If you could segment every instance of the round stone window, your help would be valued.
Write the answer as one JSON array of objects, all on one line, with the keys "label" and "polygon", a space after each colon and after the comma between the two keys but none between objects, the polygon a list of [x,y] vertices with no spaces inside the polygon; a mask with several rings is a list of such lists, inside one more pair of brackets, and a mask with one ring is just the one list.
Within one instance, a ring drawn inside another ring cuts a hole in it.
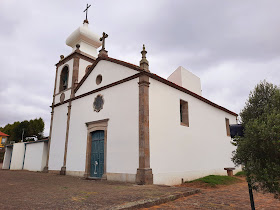
[{"label": "round stone window", "polygon": [[60,101],[61,103],[64,102],[65,98],[65,94],[63,92],[60,96]]},{"label": "round stone window", "polygon": [[99,85],[102,81],[102,75],[98,75],[96,78],[96,84]]}]

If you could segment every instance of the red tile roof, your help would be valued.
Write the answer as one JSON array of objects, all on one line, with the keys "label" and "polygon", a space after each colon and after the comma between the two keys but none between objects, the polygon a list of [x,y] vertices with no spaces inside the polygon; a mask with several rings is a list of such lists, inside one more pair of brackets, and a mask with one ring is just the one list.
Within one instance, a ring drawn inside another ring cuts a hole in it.
[{"label": "red tile roof", "polygon": [[6,134],[0,131],[0,136],[10,136]]}]

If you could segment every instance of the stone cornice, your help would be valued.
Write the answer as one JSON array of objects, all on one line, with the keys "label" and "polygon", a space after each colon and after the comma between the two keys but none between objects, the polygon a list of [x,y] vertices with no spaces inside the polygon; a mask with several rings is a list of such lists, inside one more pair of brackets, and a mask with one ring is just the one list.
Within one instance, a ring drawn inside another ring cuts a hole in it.
[{"label": "stone cornice", "polygon": [[[81,86],[98,63],[99,61],[104,60],[112,62],[129,68],[138,71],[139,73],[132,76],[134,78],[133,79],[140,76],[140,75],[144,74],[150,77],[171,87],[183,92],[196,98],[212,106],[228,113],[234,116],[238,116],[239,115],[223,107],[218,105],[203,97],[199,95],[198,95],[191,91],[175,84],[155,74],[146,71],[142,68],[138,66],[119,60],[113,58],[107,57],[98,57],[94,62],[87,73],[85,75],[79,83],[75,89],[75,94],[77,91]],[[117,85],[130,80],[131,77],[129,77],[111,84],[100,88],[81,95],[82,96],[77,96],[82,98],[84,94],[85,95],[94,91],[97,92],[96,90],[102,89],[108,86],[110,87],[113,86]],[[59,104],[54,105],[57,106],[61,104]],[[76,97],[74,99],[78,98]]]},{"label": "stone cornice", "polygon": [[65,100],[64,102],[58,103],[53,106],[56,107],[69,102],[71,100],[71,101],[87,96],[98,92],[115,86],[126,82],[134,79],[139,77],[141,73],[137,73],[139,74],[136,74],[121,80],[115,82],[99,88],[88,92],[80,95],[78,96],[73,97],[72,99]]},{"label": "stone cornice", "polygon": [[76,50],[73,52],[72,53],[61,60],[56,64],[54,65],[57,67],[58,67],[64,64],[68,61],[75,57],[77,57],[92,63],[94,63],[95,60],[97,60],[93,57],[79,50]]}]

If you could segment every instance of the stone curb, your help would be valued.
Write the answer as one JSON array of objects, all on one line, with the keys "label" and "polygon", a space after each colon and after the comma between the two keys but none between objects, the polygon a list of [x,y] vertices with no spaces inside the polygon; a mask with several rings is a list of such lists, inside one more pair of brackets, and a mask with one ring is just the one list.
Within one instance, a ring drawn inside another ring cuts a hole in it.
[{"label": "stone curb", "polygon": [[188,196],[201,192],[199,189],[192,189],[194,190],[189,190],[184,192],[178,193],[173,194],[171,195],[160,197],[150,199],[146,199],[133,202],[126,203],[122,205],[114,206],[116,207],[111,208],[111,210],[121,210],[119,209],[126,210],[142,208],[146,208],[161,204],[166,203],[170,201],[173,201],[179,198]]}]

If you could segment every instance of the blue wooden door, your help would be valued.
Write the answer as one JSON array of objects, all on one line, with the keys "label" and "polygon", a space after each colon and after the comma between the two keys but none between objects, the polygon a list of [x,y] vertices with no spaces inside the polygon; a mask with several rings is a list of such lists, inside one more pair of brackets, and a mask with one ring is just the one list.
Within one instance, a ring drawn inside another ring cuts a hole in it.
[{"label": "blue wooden door", "polygon": [[100,130],[101,131],[95,131],[91,133],[92,137],[91,156],[91,161],[90,176],[92,177],[96,177],[101,178],[104,172],[104,131]]}]

